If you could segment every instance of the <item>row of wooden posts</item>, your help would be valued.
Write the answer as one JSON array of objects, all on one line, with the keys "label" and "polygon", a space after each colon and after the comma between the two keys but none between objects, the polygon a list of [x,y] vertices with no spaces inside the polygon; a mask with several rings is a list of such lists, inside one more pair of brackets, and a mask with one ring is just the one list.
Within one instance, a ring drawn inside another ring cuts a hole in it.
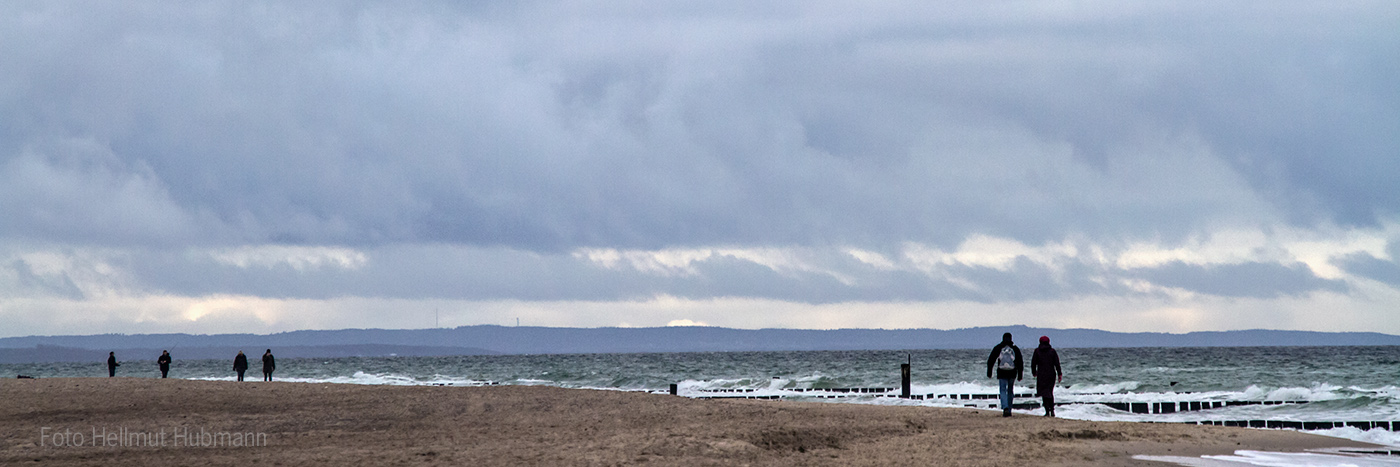
[{"label": "row of wooden posts", "polygon": [[[1283,401],[1237,401],[1123,402],[1100,402],[1086,401],[1060,402],[1055,405],[1086,404],[1101,404],[1121,411],[1139,414],[1167,414],[1179,412],[1207,410],[1233,406],[1303,404],[1309,403],[1301,400]],[[1191,424],[1261,428],[1285,428],[1312,430],[1352,427],[1364,430],[1381,429],[1400,431],[1400,421],[1297,421],[1275,420],[1210,420],[1181,422]],[[998,394],[933,394],[917,395],[911,394],[911,362],[901,363],[901,383],[898,398],[921,400],[940,398],[958,400],[983,400],[1000,398]],[[887,398],[896,388],[795,388],[786,390],[796,392],[820,392],[828,394],[808,396],[818,398],[835,398],[848,397],[852,394],[879,394]],[[779,395],[729,396],[714,395],[695,397],[704,399],[735,398],[773,400],[782,399]],[[714,389],[700,391],[708,393],[751,393],[756,389]],[[1040,402],[1013,404],[1014,409],[1033,409],[1041,407]],[[678,395],[678,385],[673,383],[669,388],[670,395]],[[1033,394],[1013,394],[1018,398],[1031,398]]]}]

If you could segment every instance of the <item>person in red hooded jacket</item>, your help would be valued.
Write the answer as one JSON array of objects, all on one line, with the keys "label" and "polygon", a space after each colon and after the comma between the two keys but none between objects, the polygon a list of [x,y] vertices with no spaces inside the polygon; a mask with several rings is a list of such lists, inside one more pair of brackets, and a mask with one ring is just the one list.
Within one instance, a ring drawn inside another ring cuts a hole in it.
[{"label": "person in red hooded jacket", "polygon": [[1051,345],[1048,336],[1041,336],[1039,340],[1039,346],[1034,350],[1031,362],[1031,374],[1036,377],[1037,396],[1041,396],[1046,416],[1055,417],[1055,405],[1053,392],[1056,383],[1062,381],[1063,374],[1057,352]]}]

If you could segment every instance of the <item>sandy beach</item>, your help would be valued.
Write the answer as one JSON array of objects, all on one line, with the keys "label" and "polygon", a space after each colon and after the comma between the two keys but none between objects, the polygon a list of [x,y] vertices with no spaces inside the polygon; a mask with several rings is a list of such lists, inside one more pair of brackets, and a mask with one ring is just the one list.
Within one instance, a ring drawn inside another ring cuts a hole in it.
[{"label": "sandy beach", "polygon": [[1361,443],[1293,432],[1220,427],[1065,420],[1023,415],[1003,419],[998,412],[963,409],[745,400],[700,400],[644,393],[515,386],[481,387],[409,387],[332,384],[192,381],[133,378],[57,378],[32,380],[0,380],[0,464],[137,466],[210,465],[605,465],[634,464],[681,465],[1087,465],[1091,466],[1170,465],[1131,459],[1136,454],[1193,456],[1230,453],[1236,450],[1294,451],[1330,447],[1372,447]]}]

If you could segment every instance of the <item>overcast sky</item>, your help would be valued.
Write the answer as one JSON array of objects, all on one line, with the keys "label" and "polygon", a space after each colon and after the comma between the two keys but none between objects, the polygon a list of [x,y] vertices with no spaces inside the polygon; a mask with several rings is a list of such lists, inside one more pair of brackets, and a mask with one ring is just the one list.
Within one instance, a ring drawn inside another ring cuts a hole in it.
[{"label": "overcast sky", "polygon": [[700,324],[744,328],[950,328],[1015,324],[1167,332],[1252,328],[1400,332],[1400,1],[957,2],[685,1],[241,2],[108,2],[10,1],[0,7],[0,335],[182,332],[211,333],[378,327],[409,328],[487,324],[591,327]]}]

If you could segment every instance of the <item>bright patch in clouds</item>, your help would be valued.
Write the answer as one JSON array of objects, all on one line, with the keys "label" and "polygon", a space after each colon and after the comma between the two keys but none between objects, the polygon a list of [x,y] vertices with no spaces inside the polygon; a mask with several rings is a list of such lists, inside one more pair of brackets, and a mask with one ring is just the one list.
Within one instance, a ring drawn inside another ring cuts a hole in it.
[{"label": "bright patch in clouds", "polygon": [[302,247],[271,245],[263,246],[250,246],[212,251],[208,254],[217,262],[241,268],[259,267],[268,269],[279,266],[287,266],[299,271],[313,270],[325,267],[348,269],[357,269],[363,267],[367,261],[366,255],[353,249],[328,247]]},{"label": "bright patch in clouds", "polygon": [[1304,230],[1282,227],[1265,230],[1227,230],[1214,232],[1203,237],[1194,237],[1180,245],[1165,249],[1161,244],[1141,242],[1131,245],[1113,261],[1117,266],[1125,269],[1151,267],[1175,261],[1196,265],[1231,264],[1254,261],[1299,262],[1307,264],[1314,273],[1323,278],[1341,278],[1346,274],[1333,264],[1333,259],[1352,254],[1362,253],[1393,261],[1386,251],[1387,244],[1400,237],[1400,224],[1388,221],[1381,229],[1343,229],[1332,227],[1316,230]]},{"label": "bright patch in clouds", "polygon": [[1070,243],[1050,244],[1034,247],[1028,246],[1012,239],[998,238],[982,235],[976,235],[962,242],[953,252],[946,252],[924,245],[912,243],[906,245],[903,257],[915,268],[928,272],[932,272],[952,265],[982,267],[1008,272],[1018,260],[1030,261],[1053,268],[1058,262],[1078,257],[1078,249]]},{"label": "bright patch in clouds", "polygon": [[863,263],[882,270],[893,270],[897,268],[896,264],[885,256],[879,253],[855,248],[851,248],[845,252]]},{"label": "bright patch in clouds", "polygon": [[614,249],[583,249],[574,253],[574,257],[585,259],[609,269],[616,269],[625,266],[640,272],[665,276],[693,276],[700,273],[695,265],[709,261],[737,260],[755,264],[780,274],[813,273],[830,276],[848,285],[853,281],[851,277],[840,272],[815,264],[810,258],[815,253],[811,249],[793,248],[721,248],[717,249],[679,249],[648,251],[621,251]]},{"label": "bright patch in clouds", "polygon": [[681,326],[708,326],[708,324],[701,322],[695,321],[688,319],[678,319],[676,320],[672,320],[666,323],[666,326],[670,327]]}]

